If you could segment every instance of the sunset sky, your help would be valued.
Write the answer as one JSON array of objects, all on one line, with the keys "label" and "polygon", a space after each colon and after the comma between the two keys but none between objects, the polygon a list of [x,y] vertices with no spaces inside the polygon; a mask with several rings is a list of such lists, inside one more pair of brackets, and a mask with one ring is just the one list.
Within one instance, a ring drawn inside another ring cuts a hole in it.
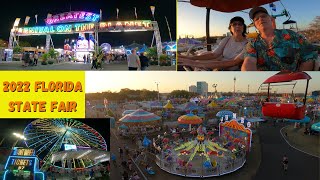
[{"label": "sunset sky", "polygon": [[[196,37],[201,37],[205,36],[206,9],[194,6],[189,3],[178,2],[177,7],[178,7],[177,16],[178,14],[177,21],[178,37],[181,36],[182,38],[186,35],[193,35]],[[319,10],[320,4],[320,0],[282,0],[281,2],[291,15],[291,19],[296,21],[299,29],[303,29],[307,27],[310,23],[316,16],[320,16]],[[251,9],[247,9],[243,11],[245,12],[226,13],[211,10],[210,17],[210,36],[218,35],[222,35],[229,32],[228,27],[230,19],[235,16],[239,16],[243,17],[247,25],[251,23],[248,13]],[[274,15],[279,14],[283,11],[283,7],[279,1],[274,2],[276,6],[276,12],[272,11],[271,10],[268,4],[263,6],[267,9],[269,13],[273,13]],[[288,19],[288,17],[283,16],[276,19],[277,28],[283,29],[282,23]],[[254,27],[251,31],[249,32],[254,32]]]},{"label": "sunset sky", "polygon": [[[248,86],[250,84],[250,92],[256,92],[263,81],[269,77],[277,73],[278,72],[169,72],[144,72],[140,71],[136,72],[121,71],[117,72],[94,72],[88,71],[86,74],[86,93],[109,91],[117,92],[124,88],[135,89],[157,90],[157,86],[155,82],[159,82],[159,91],[162,93],[166,93],[175,90],[188,90],[188,86],[195,85],[197,81],[207,81],[210,93],[214,91],[213,84],[218,84],[217,89],[218,92],[233,92],[233,80],[236,76],[236,91],[247,92]],[[316,72],[307,72],[312,78],[309,84],[309,92],[316,90],[320,90],[320,73]],[[298,81],[294,92],[305,92],[306,81]],[[272,89],[278,92],[285,91],[286,93],[291,92],[291,86],[283,86]]]}]

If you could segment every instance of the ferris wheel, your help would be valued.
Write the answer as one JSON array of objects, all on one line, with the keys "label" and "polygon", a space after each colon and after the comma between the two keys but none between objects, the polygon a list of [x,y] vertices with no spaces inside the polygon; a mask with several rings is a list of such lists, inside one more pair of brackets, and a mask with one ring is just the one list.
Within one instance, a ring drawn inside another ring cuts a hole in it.
[{"label": "ferris wheel", "polygon": [[[57,153],[63,152],[65,150],[62,145],[67,145],[76,147],[80,147],[90,149],[90,152],[94,150],[105,151],[107,150],[107,146],[105,141],[103,137],[94,129],[87,125],[79,121],[72,119],[38,119],[28,124],[24,131],[24,135],[26,138],[25,142],[28,148],[35,149],[37,156],[42,160],[45,170],[52,163],[53,155]],[[83,159],[79,158],[72,158],[70,164],[75,164],[68,167],[70,168],[84,168],[94,163],[88,161],[88,157],[83,157]],[[77,156],[74,151],[65,151],[71,154],[65,154],[64,157],[69,156]],[[89,151],[77,150],[77,153],[82,153],[83,152],[88,154]],[[62,162],[59,166],[64,166]],[[84,158],[86,159],[84,163]]]}]

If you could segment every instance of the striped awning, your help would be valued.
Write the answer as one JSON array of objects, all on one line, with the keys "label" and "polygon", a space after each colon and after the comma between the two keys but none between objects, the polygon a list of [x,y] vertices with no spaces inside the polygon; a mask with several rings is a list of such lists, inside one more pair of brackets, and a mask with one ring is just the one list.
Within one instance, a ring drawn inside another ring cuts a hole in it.
[{"label": "striped awning", "polygon": [[131,123],[135,123],[139,124],[144,123],[152,123],[161,119],[160,117],[152,113],[146,111],[142,109],[139,109],[130,114],[128,114],[121,118],[119,121],[127,125],[129,125]]},{"label": "striped awning", "polygon": [[202,123],[202,119],[199,117],[191,113],[189,114],[187,114],[179,117],[178,119],[178,123],[181,124],[200,124]]}]

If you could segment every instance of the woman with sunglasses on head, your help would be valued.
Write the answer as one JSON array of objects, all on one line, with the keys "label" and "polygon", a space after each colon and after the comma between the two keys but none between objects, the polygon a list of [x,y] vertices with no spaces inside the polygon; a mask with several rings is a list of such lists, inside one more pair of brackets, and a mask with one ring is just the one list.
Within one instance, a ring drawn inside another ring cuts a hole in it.
[{"label": "woman with sunglasses on head", "polygon": [[247,43],[246,35],[246,26],[244,23],[244,19],[238,16],[236,16],[230,20],[229,29],[232,35],[231,37],[227,37],[223,39],[219,44],[217,48],[211,52],[207,52],[203,54],[196,56],[185,56],[179,55],[178,58],[179,65],[211,69],[236,70],[240,70],[240,68],[244,58],[243,59],[244,48]]}]

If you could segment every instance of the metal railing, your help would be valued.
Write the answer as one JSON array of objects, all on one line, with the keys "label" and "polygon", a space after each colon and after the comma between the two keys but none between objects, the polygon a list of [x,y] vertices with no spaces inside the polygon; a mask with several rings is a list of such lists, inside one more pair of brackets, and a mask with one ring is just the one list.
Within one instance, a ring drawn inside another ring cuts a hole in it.
[{"label": "metal railing", "polygon": [[157,154],[156,159],[156,164],[163,170],[168,172],[169,173],[182,176],[189,177],[206,177],[219,176],[230,173],[236,171],[244,165],[246,161],[246,153],[244,152],[240,152],[236,157],[235,159],[218,157],[217,164],[215,167],[204,167],[203,164],[206,160],[204,158],[202,162],[198,167],[194,167],[190,166],[189,167],[178,165],[180,164],[173,159],[170,161],[165,160],[160,158],[162,156]]}]

